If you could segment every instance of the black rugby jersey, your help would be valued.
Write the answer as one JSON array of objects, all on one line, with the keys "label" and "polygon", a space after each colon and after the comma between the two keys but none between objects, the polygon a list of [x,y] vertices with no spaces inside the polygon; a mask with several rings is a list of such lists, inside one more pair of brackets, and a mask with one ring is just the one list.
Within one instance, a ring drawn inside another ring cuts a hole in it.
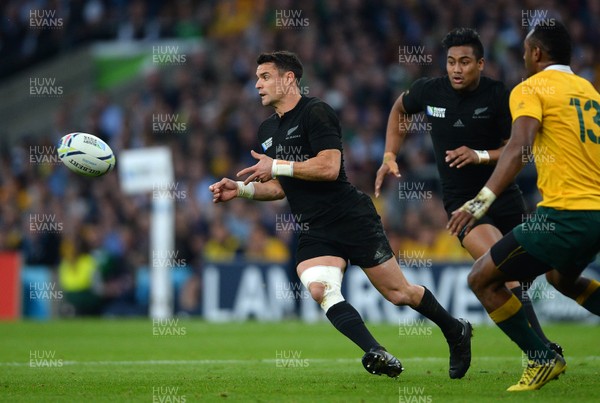
[{"label": "black rugby jersey", "polygon": [[[445,160],[447,150],[453,150],[463,145],[476,150],[485,150],[496,149],[502,146],[504,140],[509,138],[512,124],[508,101],[509,93],[503,83],[486,77],[481,77],[478,88],[473,91],[462,93],[453,89],[448,76],[436,78],[422,78],[415,81],[403,97],[403,104],[407,114],[425,112],[430,128],[436,162],[440,176],[443,192],[444,204],[448,205],[450,201],[461,199],[468,200],[475,196],[485,184],[493,172],[495,165],[468,165],[459,169],[449,167]],[[514,183],[510,188],[515,189]]]},{"label": "black rugby jersey", "polygon": [[342,217],[345,211],[356,203],[361,193],[348,182],[344,168],[343,154],[340,123],[334,111],[329,105],[317,98],[303,96],[295,107],[280,117],[275,113],[261,124],[258,131],[258,137],[263,152],[271,158],[290,161],[304,161],[315,156],[321,151],[328,149],[337,149],[342,151],[341,165],[338,177],[335,181],[307,181],[291,177],[279,176],[278,179],[287,197],[291,211],[297,221],[308,224],[309,232],[314,229],[322,228]]}]

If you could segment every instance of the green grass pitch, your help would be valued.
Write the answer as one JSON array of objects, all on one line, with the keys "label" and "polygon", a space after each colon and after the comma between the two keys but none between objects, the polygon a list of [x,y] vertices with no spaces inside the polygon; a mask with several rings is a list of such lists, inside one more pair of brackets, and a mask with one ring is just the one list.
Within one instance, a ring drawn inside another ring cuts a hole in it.
[{"label": "green grass pitch", "polygon": [[41,323],[29,322],[0,323],[0,401],[21,402],[185,402],[207,401],[272,402],[456,402],[517,401],[571,402],[600,401],[600,327],[591,325],[565,324],[545,326],[547,335],[564,346],[568,366],[565,374],[538,391],[514,394],[504,390],[518,380],[523,369],[520,351],[496,327],[476,326],[473,341],[473,362],[467,376],[461,380],[448,379],[447,345],[435,326],[408,329],[390,325],[369,325],[370,329],[383,344],[402,361],[406,371],[397,379],[370,375],[363,369],[360,359],[362,352],[327,323],[305,324],[300,322],[211,324],[198,320],[178,320],[159,322],[140,320],[76,320]]}]

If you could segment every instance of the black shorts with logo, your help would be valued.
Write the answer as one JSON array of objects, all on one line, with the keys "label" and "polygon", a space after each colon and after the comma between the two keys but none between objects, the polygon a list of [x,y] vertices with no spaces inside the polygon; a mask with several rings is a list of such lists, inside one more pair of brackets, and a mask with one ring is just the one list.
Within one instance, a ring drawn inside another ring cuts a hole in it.
[{"label": "black shorts with logo", "polygon": [[309,230],[299,235],[296,259],[296,264],[312,258],[324,256],[336,256],[362,268],[370,268],[381,264],[390,259],[394,255],[384,231],[380,218],[369,196],[361,193],[359,201],[345,212],[339,219],[324,227],[313,229],[309,226]]}]

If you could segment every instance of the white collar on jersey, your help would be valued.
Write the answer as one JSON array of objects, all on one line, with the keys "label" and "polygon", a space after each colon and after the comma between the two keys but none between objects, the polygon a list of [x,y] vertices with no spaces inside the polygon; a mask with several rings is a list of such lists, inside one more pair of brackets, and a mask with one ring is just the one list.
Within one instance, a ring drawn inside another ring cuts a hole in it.
[{"label": "white collar on jersey", "polygon": [[574,73],[570,67],[570,66],[567,65],[556,64],[548,66],[542,71],[550,70],[554,70],[567,73],[574,74]]}]

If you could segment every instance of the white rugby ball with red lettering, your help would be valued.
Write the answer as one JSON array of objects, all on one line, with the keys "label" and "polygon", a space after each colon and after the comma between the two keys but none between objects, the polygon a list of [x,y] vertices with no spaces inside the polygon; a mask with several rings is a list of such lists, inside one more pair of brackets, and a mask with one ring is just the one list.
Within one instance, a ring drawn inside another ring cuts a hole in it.
[{"label": "white rugby ball with red lettering", "polygon": [[109,172],[114,168],[116,161],[114,154],[110,147],[101,139],[91,134],[78,132],[68,134],[61,138],[58,144],[57,151],[59,157],[64,164],[72,171],[82,175],[96,177],[101,176]]}]

